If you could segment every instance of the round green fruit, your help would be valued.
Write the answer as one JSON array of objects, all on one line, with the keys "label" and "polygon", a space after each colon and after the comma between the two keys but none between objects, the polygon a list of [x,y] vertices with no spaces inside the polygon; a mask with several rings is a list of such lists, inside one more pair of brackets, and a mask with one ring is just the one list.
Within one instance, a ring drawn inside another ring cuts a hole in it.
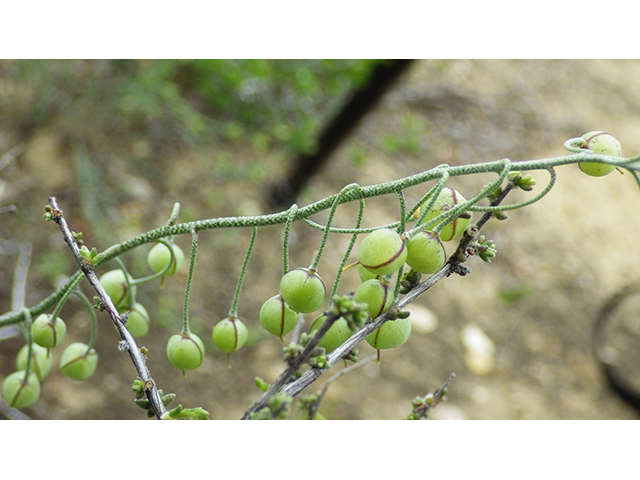
[{"label": "round green fruit", "polygon": [[[40,381],[44,380],[48,376],[52,369],[53,365],[53,359],[51,355],[49,355],[48,349],[32,342],[30,370],[35,373]],[[28,356],[28,345],[24,345],[20,350],[16,358],[16,365],[18,370],[25,370]]]},{"label": "round green fruit", "polygon": [[244,345],[248,337],[248,331],[246,326],[242,321],[242,320],[236,317],[230,316],[220,321],[212,330],[212,337],[215,344],[223,351],[227,353],[233,353]]},{"label": "round green fruit", "polygon": [[96,369],[98,361],[98,354],[95,349],[91,348],[91,351],[85,343],[76,342],[69,345],[63,352],[60,361],[60,371],[65,375],[76,380],[84,380],[92,376]]},{"label": "round green fruit", "polygon": [[[466,199],[457,191],[450,187],[444,187],[440,192],[434,204],[423,220],[426,222],[466,201]],[[440,241],[449,241],[458,237],[463,233],[468,226],[471,220],[470,216],[467,218],[459,216],[446,225],[440,232]]]},{"label": "round green fruit", "polygon": [[[600,131],[593,131],[585,134],[581,137],[585,143],[582,148],[587,149],[595,153],[620,157],[622,155],[620,142],[612,135],[606,132]],[[612,172],[616,167],[612,165],[594,162],[581,162],[578,167],[588,175],[598,177],[606,175]]]},{"label": "round green fruit", "polygon": [[444,247],[437,234],[430,231],[421,231],[414,235],[411,239],[407,246],[408,252],[406,262],[414,271],[421,273],[429,274],[437,272],[446,263],[446,253]]},{"label": "round green fruit", "polygon": [[181,333],[171,336],[167,344],[166,354],[169,360],[173,366],[184,372],[188,370],[192,370],[198,368],[202,363],[204,358],[205,348],[201,339],[196,335],[192,333]]},{"label": "round green fruit", "polygon": [[66,333],[66,326],[63,320],[58,317],[55,322],[56,323],[51,322],[51,315],[47,314],[41,314],[34,321],[31,326],[31,336],[34,343],[46,348],[53,348],[61,342]]},{"label": "round green fruit", "polygon": [[[325,349],[326,353],[330,353],[345,342],[349,338],[355,333],[349,328],[347,322],[344,318],[340,317],[333,324],[317,345]],[[326,319],[326,315],[322,314],[313,323],[310,329],[310,334],[320,328]]]},{"label": "round green fruit", "polygon": [[[136,291],[136,287],[132,286],[130,292],[128,287],[124,272],[120,269],[116,269],[105,273],[99,278],[100,282],[111,299],[117,309],[130,307],[133,304]],[[130,278],[128,282],[132,282]]]},{"label": "round green fruit", "polygon": [[293,311],[301,313],[309,313],[318,310],[322,305],[325,299],[326,293],[326,288],[320,276],[315,272],[306,268],[296,268],[286,273],[282,278],[280,284],[280,294],[287,304]]},{"label": "round green fruit", "polygon": [[379,279],[380,277],[381,276],[371,272],[362,266],[362,264],[358,263],[358,270],[359,276],[362,282],[373,279]]},{"label": "round green fruit", "polygon": [[[159,273],[168,265],[171,260],[171,254],[168,248],[163,243],[157,243],[149,252],[147,258],[147,262],[149,266],[155,273]],[[184,254],[181,248],[177,244],[172,244],[172,248],[174,255],[173,265],[167,271],[163,276],[172,276],[181,268],[184,263]]]},{"label": "round green fruit", "polygon": [[26,408],[36,403],[40,395],[40,383],[37,376],[32,370],[29,374],[25,383],[25,371],[21,370],[13,373],[6,377],[2,385],[2,393],[5,400],[10,407],[18,409]]},{"label": "round green fruit", "polygon": [[272,334],[281,338],[292,330],[297,325],[299,318],[299,314],[289,307],[280,294],[276,295],[266,301],[262,306],[259,314],[260,322],[265,329]]},{"label": "round green fruit", "polygon": [[139,338],[145,336],[149,331],[149,325],[150,323],[149,316],[145,307],[139,303],[134,303],[131,307],[124,309],[118,311],[122,314],[128,310],[130,312],[129,317],[126,323],[126,327],[134,338]]},{"label": "round green fruit", "polygon": [[364,303],[368,305],[367,310],[373,320],[390,307],[393,302],[393,292],[386,283],[376,279],[372,279],[365,282],[359,286],[355,293],[354,298],[355,302]]},{"label": "round green fruit", "polygon": [[411,331],[411,323],[409,318],[397,318],[399,319],[387,321],[379,328],[366,337],[367,342],[374,348],[378,350],[395,348],[405,343],[409,336]]},{"label": "round green fruit", "polygon": [[407,253],[406,247],[403,239],[395,230],[384,228],[372,232],[366,236],[360,245],[359,252],[359,260],[363,268],[376,275],[388,275],[400,269],[405,261]]}]

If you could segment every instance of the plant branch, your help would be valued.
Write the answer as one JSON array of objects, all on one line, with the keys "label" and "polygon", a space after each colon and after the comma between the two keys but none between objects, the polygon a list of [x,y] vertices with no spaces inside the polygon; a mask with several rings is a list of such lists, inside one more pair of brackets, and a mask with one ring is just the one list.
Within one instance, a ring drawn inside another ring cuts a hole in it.
[{"label": "plant branch", "polygon": [[166,411],[155,383],[146,365],[145,357],[140,351],[133,337],[127,328],[122,318],[94,272],[94,265],[80,254],[80,249],[64,217],[63,212],[58,206],[56,197],[49,197],[49,204],[52,209],[52,220],[58,224],[65,240],[71,250],[83,273],[94,289],[100,300],[101,308],[106,310],[119,333],[122,339],[121,346],[128,351],[139,376],[144,383],[146,395],[157,418],[162,418]]}]

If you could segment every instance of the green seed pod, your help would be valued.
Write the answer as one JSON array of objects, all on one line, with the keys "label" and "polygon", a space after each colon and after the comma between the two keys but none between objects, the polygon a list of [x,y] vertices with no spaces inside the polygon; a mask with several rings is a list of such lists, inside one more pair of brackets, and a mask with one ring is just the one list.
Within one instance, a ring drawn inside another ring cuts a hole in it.
[{"label": "green seed pod", "polygon": [[166,354],[169,360],[173,366],[184,372],[188,370],[192,370],[198,368],[202,363],[204,358],[205,348],[201,339],[196,335],[192,333],[181,333],[171,336],[167,344]]},{"label": "green seed pod", "polygon": [[[425,222],[445,212],[466,201],[466,199],[457,191],[450,187],[444,187],[440,192],[434,204],[424,220]],[[440,241],[449,241],[460,236],[468,226],[472,217],[467,218],[459,216],[447,224],[440,232]]]},{"label": "green seed pod", "polygon": [[368,280],[375,279],[379,279],[381,276],[371,272],[362,266],[362,264],[358,263],[358,270],[359,276],[362,282],[366,282]]},{"label": "green seed pod", "polygon": [[326,294],[326,288],[320,276],[315,272],[306,268],[296,268],[286,273],[282,278],[280,284],[280,294],[290,308],[296,312],[303,313],[309,313],[318,310],[323,304]]},{"label": "green seed pod", "polygon": [[92,348],[87,354],[88,345],[78,342],[69,345],[63,352],[60,361],[60,371],[65,375],[76,380],[84,380],[92,376],[96,369],[98,361],[98,353]]},{"label": "green seed pod", "polygon": [[29,373],[26,383],[24,381],[25,375],[25,371],[21,370],[13,373],[6,377],[2,385],[2,393],[5,400],[10,407],[18,409],[26,408],[36,403],[40,395],[40,383],[37,376],[33,371]]},{"label": "green seed pod", "polygon": [[248,330],[242,320],[236,317],[230,316],[220,321],[213,329],[212,334],[213,341],[220,349],[229,354],[235,352],[244,345],[248,337]]},{"label": "green seed pod", "polygon": [[136,302],[131,307],[124,309],[118,309],[121,314],[127,311],[130,311],[129,317],[126,323],[126,327],[134,338],[139,338],[145,336],[149,331],[149,325],[150,323],[149,316],[145,307],[141,304]]},{"label": "green seed pod", "polygon": [[412,237],[407,247],[408,252],[406,262],[415,271],[421,273],[429,274],[437,272],[446,263],[446,253],[444,247],[437,234],[430,231],[421,231]]},{"label": "green seed pod", "polygon": [[[33,343],[32,346],[32,351],[30,367],[31,371],[35,373],[40,381],[44,380],[48,376],[52,369],[53,363],[53,359],[51,355],[49,355],[48,349],[37,344]],[[28,356],[28,345],[24,345],[20,350],[16,358],[16,365],[18,370],[25,370]]]},{"label": "green seed pod", "polygon": [[47,314],[40,314],[31,325],[31,336],[34,343],[46,348],[53,348],[61,342],[66,333],[66,326],[63,320],[59,316],[53,324],[51,321],[51,315]]},{"label": "green seed pod", "polygon": [[134,302],[136,287],[132,286],[130,292],[128,288],[124,272],[120,269],[116,269],[105,273],[99,279],[106,292],[110,297],[116,308],[126,308],[131,306]]},{"label": "green seed pod", "polygon": [[[333,324],[321,340],[318,345],[326,350],[326,353],[330,353],[345,342],[346,340],[352,336],[354,332],[348,327],[348,323],[344,318],[340,317]],[[310,334],[320,328],[326,319],[326,315],[322,314],[313,323],[310,329]]]},{"label": "green seed pod", "polygon": [[[149,252],[147,258],[147,262],[152,271],[159,273],[167,266],[171,259],[171,254],[168,248],[163,243],[157,243]],[[172,244],[172,247],[174,255],[174,259],[173,266],[166,271],[165,276],[173,276],[178,271],[179,271],[184,263],[184,254],[181,248],[177,244]]]},{"label": "green seed pod", "polygon": [[372,232],[363,239],[359,249],[359,260],[361,265],[370,272],[376,275],[387,275],[395,272],[401,268],[405,261],[407,253],[403,239],[395,230],[384,228]]},{"label": "green seed pod", "polygon": [[372,279],[365,282],[359,286],[355,293],[354,297],[354,301],[368,304],[367,310],[373,320],[390,307],[393,302],[393,292],[386,283],[376,279]]},{"label": "green seed pod", "polygon": [[283,299],[281,295],[275,295],[266,301],[262,306],[259,314],[260,322],[265,329],[272,334],[281,338],[292,330],[297,325],[299,318],[299,314],[290,308]]},{"label": "green seed pod", "polygon": [[[585,141],[583,148],[598,154],[608,155],[620,157],[622,155],[620,142],[614,136],[609,133],[601,131],[595,131],[584,134],[581,138]],[[578,167],[587,175],[598,177],[606,175],[612,172],[616,167],[612,165],[594,162],[581,162]]]},{"label": "green seed pod", "polygon": [[385,349],[395,348],[405,343],[409,336],[411,331],[411,323],[409,318],[399,318],[385,323],[379,328],[366,337],[367,342],[374,348],[378,350]]}]

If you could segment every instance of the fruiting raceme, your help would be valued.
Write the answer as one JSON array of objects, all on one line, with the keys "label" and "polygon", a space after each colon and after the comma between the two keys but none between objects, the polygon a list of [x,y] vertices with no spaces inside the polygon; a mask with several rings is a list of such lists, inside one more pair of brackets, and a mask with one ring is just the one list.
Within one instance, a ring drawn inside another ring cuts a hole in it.
[{"label": "fruiting raceme", "polygon": [[372,232],[363,239],[359,249],[359,261],[363,268],[376,275],[387,275],[395,272],[401,268],[405,261],[407,254],[404,241],[400,235],[395,230],[384,228]]},{"label": "fruiting raceme", "polygon": [[[609,133],[601,131],[593,131],[585,134],[581,137],[584,141],[584,145],[582,148],[587,149],[595,153],[620,157],[622,155],[620,142],[614,136]],[[594,162],[580,162],[579,167],[585,174],[597,177],[607,175],[617,168],[613,165]]]}]

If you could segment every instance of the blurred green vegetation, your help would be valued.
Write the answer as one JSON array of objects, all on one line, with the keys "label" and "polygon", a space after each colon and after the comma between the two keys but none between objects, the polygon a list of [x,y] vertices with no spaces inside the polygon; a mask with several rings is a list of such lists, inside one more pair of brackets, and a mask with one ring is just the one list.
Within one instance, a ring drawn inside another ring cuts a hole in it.
[{"label": "blurred green vegetation", "polygon": [[0,112],[14,124],[0,126],[16,128],[23,134],[43,125],[54,124],[74,142],[92,143],[102,141],[100,147],[130,140],[135,154],[142,155],[151,150],[201,145],[214,140],[241,140],[260,152],[273,148],[284,148],[296,153],[312,153],[320,127],[340,108],[350,91],[362,85],[379,60],[248,60],[7,60],[0,62]]}]

